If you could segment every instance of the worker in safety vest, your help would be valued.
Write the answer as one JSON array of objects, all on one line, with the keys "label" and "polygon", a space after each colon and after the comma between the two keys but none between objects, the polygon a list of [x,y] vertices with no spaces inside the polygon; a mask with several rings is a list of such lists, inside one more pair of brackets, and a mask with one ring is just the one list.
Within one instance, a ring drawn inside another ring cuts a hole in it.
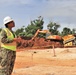
[{"label": "worker in safety vest", "polygon": [[15,27],[15,25],[14,21],[11,17],[7,16],[8,17],[5,17],[3,21],[5,26],[5,28],[3,28],[0,34],[1,45],[0,52],[0,75],[11,75],[11,74],[13,70],[15,60],[16,56],[16,44],[17,40],[18,40],[20,39],[16,38],[16,36],[14,32],[12,30],[13,27]]}]

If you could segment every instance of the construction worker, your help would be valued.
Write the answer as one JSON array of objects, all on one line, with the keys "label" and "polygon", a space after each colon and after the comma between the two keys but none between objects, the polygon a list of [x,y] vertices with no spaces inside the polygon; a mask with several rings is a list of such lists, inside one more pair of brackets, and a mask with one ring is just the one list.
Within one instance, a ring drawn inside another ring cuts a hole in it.
[{"label": "construction worker", "polygon": [[3,28],[0,34],[1,45],[0,54],[0,75],[11,75],[11,74],[13,70],[15,60],[16,56],[16,41],[20,39],[16,38],[16,36],[14,32],[12,30],[13,26],[14,28],[15,26],[14,20],[10,17],[8,16],[6,17],[5,17],[3,21],[5,26],[5,28]]}]

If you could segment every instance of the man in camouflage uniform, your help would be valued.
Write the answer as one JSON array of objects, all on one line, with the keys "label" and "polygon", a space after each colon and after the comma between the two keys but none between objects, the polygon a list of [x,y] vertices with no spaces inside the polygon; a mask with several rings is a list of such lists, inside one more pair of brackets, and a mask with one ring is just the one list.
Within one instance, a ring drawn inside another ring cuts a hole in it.
[{"label": "man in camouflage uniform", "polygon": [[13,19],[8,16],[9,17],[5,17],[4,22],[4,24],[6,28],[4,30],[3,28],[0,34],[1,47],[0,50],[0,75],[11,75],[11,74],[13,70],[15,60],[16,56],[16,49],[15,51],[16,47],[15,49],[16,45],[12,44],[12,43],[17,41],[18,40],[15,35],[13,31],[12,32],[12,27],[16,26],[15,25]]}]

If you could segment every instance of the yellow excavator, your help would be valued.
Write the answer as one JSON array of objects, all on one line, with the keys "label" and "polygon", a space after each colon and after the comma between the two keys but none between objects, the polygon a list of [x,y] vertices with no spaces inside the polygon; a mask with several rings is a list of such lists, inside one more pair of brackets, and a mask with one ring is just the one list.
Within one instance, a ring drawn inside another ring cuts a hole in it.
[{"label": "yellow excavator", "polygon": [[[56,35],[52,35],[52,33],[47,30],[42,30],[38,29],[35,34],[32,38],[31,40],[34,40],[37,36],[39,33],[46,34],[46,38],[44,39],[49,40],[52,42],[54,42],[55,45],[57,42],[63,47],[65,47],[69,46],[67,47],[71,46],[69,47],[76,46],[76,35],[68,35],[61,37],[63,36]],[[31,43],[30,42],[30,44],[31,44]]]},{"label": "yellow excavator", "polygon": [[35,34],[32,38],[33,41],[35,38],[39,33],[46,34],[45,40],[46,38],[46,40],[50,40],[51,44],[52,42],[51,47],[52,45],[57,46],[58,43],[59,45],[58,46],[64,45],[63,44],[63,40],[61,36],[57,35],[52,35],[51,32],[50,32],[47,30],[42,30],[38,29]]},{"label": "yellow excavator", "polygon": [[42,30],[38,29],[35,34],[32,38],[32,40],[35,39],[36,36],[40,33],[46,34],[46,39],[49,40],[57,40],[61,41],[62,39],[62,37],[58,35],[52,35],[51,32],[50,32],[47,30]]}]

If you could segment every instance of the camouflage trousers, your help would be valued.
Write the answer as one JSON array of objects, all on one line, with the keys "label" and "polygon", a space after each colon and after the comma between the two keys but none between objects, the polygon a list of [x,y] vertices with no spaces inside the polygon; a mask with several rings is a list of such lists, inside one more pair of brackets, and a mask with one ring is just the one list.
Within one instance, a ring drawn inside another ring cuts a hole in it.
[{"label": "camouflage trousers", "polygon": [[0,51],[0,75],[11,75],[13,70],[15,60],[16,56],[16,52],[14,51],[3,48],[1,48]]}]

